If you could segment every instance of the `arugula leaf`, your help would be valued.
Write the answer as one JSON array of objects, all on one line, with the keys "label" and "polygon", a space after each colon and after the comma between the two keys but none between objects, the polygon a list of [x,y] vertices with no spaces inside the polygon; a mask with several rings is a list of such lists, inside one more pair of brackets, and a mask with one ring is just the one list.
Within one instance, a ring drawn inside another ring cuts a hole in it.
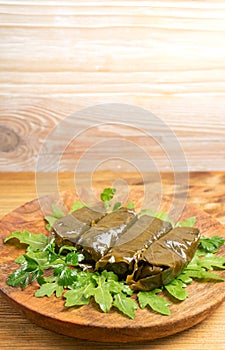
[{"label": "arugula leaf", "polygon": [[213,270],[214,268],[215,267],[221,269],[225,269],[225,258],[222,256],[217,256],[211,253],[209,253],[207,254],[201,258],[198,259],[198,265],[207,269],[208,270]]},{"label": "arugula leaf", "polygon": [[133,319],[135,318],[134,310],[138,310],[136,309],[138,308],[136,302],[132,299],[128,297],[125,294],[121,293],[117,293],[119,294],[115,294],[113,304],[114,308],[115,307],[119,310],[124,314]]},{"label": "arugula leaf", "polygon": [[106,279],[104,280],[111,281],[118,281],[119,278],[118,277],[113,271],[109,271],[105,270],[103,271],[102,271],[101,275]]},{"label": "arugula leaf", "polygon": [[182,281],[178,279],[175,279],[168,284],[163,287],[169,292],[170,296],[171,295],[175,298],[182,301],[183,300],[184,300],[188,297],[188,293],[184,288],[187,286]]},{"label": "arugula leaf", "polygon": [[84,207],[85,205],[86,207],[86,205],[79,201],[77,201],[73,203],[72,206],[71,210],[68,212],[71,213],[75,211]]},{"label": "arugula leaf", "polygon": [[145,292],[139,292],[137,295],[140,307],[143,309],[148,305],[153,310],[161,314],[166,315],[170,315],[170,309],[168,308],[169,304],[163,297],[157,295],[157,293],[161,292],[163,290],[159,289],[156,289],[151,291]]},{"label": "arugula leaf", "polygon": [[130,200],[126,206],[128,209],[134,209],[135,207],[134,203],[131,201]]},{"label": "arugula leaf", "polygon": [[216,235],[209,238],[203,237],[200,239],[198,248],[202,251],[202,250],[206,252],[214,253],[218,251],[221,246],[225,243],[225,239],[222,237]]},{"label": "arugula leaf", "polygon": [[143,209],[139,212],[138,217],[140,217],[144,215],[155,216],[155,212],[153,210],[147,209]]},{"label": "arugula leaf", "polygon": [[82,287],[79,289],[72,289],[68,291],[64,294],[64,296],[66,300],[65,305],[66,307],[79,306],[89,304],[90,300],[90,297],[86,297],[84,294],[84,291]]},{"label": "arugula leaf", "polygon": [[163,212],[158,212],[160,213],[155,214],[155,217],[165,221],[170,222],[173,227],[174,227],[174,223],[173,220],[170,219],[167,213]]},{"label": "arugula leaf", "polygon": [[43,234],[35,234],[28,231],[22,231],[24,232],[19,231],[15,231],[17,232],[14,232],[7,237],[5,238],[4,243],[8,242],[9,240],[14,238],[18,239],[20,243],[28,245],[28,250],[37,251],[35,250],[40,250],[44,249],[44,248],[49,241],[49,237],[48,237]]},{"label": "arugula leaf", "polygon": [[103,283],[94,289],[94,294],[95,302],[99,304],[100,307],[103,312],[109,312],[109,311],[111,308],[113,300],[112,296],[109,290],[109,286],[105,283]]},{"label": "arugula leaf", "polygon": [[196,221],[196,217],[191,217],[185,220],[186,221],[181,221],[176,223],[175,227],[194,227]]},{"label": "arugula leaf", "polygon": [[186,274],[190,277],[204,280],[211,280],[220,281],[224,281],[224,280],[220,275],[207,271],[203,269],[200,268],[198,269],[193,270],[189,269],[186,272]]},{"label": "arugula leaf", "polygon": [[64,290],[63,286],[59,285],[57,281],[56,282],[46,283],[42,284],[38,290],[36,291],[35,296],[36,297],[41,297],[46,296],[50,297],[51,296],[55,293],[56,297],[60,297],[62,294]]},{"label": "arugula leaf", "polygon": [[184,270],[179,274],[181,275],[177,276],[177,279],[181,281],[185,284],[187,284],[185,285],[189,284],[193,282],[193,279],[188,275],[189,274],[184,271],[186,270]]},{"label": "arugula leaf", "polygon": [[58,218],[56,218],[52,216],[45,216],[45,220],[47,221],[46,228],[49,232],[51,229],[51,228],[57,219]]},{"label": "arugula leaf", "polygon": [[174,221],[169,218],[168,214],[162,211],[157,213],[152,210],[148,209],[142,209],[139,214],[138,216],[140,217],[144,215],[147,215],[152,216],[165,221],[170,222],[173,227],[174,225]]},{"label": "arugula leaf", "polygon": [[52,209],[52,214],[50,215],[45,216],[44,218],[47,222],[46,228],[49,232],[51,229],[51,228],[57,219],[64,217],[65,214],[64,213],[61,209],[53,204],[51,207]]},{"label": "arugula leaf", "polygon": [[57,206],[53,204],[51,205],[52,211],[52,216],[53,216],[58,219],[63,217],[65,215],[61,208],[57,207]]}]

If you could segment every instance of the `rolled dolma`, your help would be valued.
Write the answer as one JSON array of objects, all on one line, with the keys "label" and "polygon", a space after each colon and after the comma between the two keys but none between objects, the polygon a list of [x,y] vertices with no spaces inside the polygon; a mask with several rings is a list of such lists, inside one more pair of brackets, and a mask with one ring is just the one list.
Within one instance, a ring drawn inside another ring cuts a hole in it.
[{"label": "rolled dolma", "polygon": [[114,247],[111,248],[106,255],[105,255],[96,263],[96,268],[102,270],[106,269],[107,270],[112,271],[122,278],[126,278],[127,273],[131,273],[134,263],[135,256],[141,252],[149,246],[156,240],[167,233],[172,227],[170,223],[161,220],[147,215],[144,215],[139,218],[117,241]]},{"label": "rolled dolma", "polygon": [[116,241],[137,219],[135,212],[126,208],[120,208],[120,209],[109,214],[102,218],[96,225],[91,227],[88,231],[84,232],[77,241],[77,245],[78,249],[82,252],[85,257],[86,261],[94,263],[104,256],[110,248],[114,245]]},{"label": "rolled dolma", "polygon": [[197,248],[198,242],[200,237],[199,230],[195,228],[183,227],[178,227],[173,229],[156,241],[155,241],[146,249],[142,252],[135,255],[135,262],[132,274],[128,275],[126,281],[133,290],[140,290],[149,291],[167,284],[172,281],[175,277],[179,275],[186,265],[190,262],[194,255]]},{"label": "rolled dolma", "polygon": [[91,225],[97,223],[100,219],[104,217],[105,213],[101,211],[98,211],[93,208],[85,207],[77,210],[57,220],[53,225],[53,231],[55,235],[55,242],[58,247],[60,247],[63,245],[75,245],[77,241],[81,234],[90,229]]}]

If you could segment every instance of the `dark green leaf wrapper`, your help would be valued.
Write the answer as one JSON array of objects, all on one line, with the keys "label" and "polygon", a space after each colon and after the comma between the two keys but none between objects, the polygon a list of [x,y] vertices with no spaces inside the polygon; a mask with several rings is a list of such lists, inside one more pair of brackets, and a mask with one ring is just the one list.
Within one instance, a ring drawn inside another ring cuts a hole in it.
[{"label": "dark green leaf wrapper", "polygon": [[122,278],[126,277],[127,274],[132,271],[134,263],[135,256],[151,245],[154,241],[158,239],[167,233],[172,227],[170,223],[161,220],[147,215],[142,215],[118,240],[115,246],[110,249],[106,255],[97,262],[96,269],[112,271]]},{"label": "dark green leaf wrapper", "polygon": [[120,208],[119,210],[112,212],[99,220],[97,224],[93,226],[87,231],[81,235],[77,242],[77,247],[82,253],[85,257],[86,261],[95,263],[105,255],[111,247],[113,247],[119,238],[137,219],[137,217],[134,211],[126,208]]},{"label": "dark green leaf wrapper", "polygon": [[184,268],[192,259],[196,251],[200,237],[199,230],[195,228],[183,227],[176,227],[158,240],[153,242],[149,247],[140,254],[136,254],[134,268],[132,274],[127,276],[126,282],[129,284],[132,289],[137,290],[149,291],[167,284],[172,281],[175,277],[179,275]]},{"label": "dark green leaf wrapper", "polygon": [[60,247],[64,245],[75,245],[81,235],[85,232],[90,229],[91,225],[95,224],[104,217],[105,213],[101,211],[93,210],[95,209],[87,207],[83,207],[61,218],[54,222],[53,227],[53,231],[55,234],[55,241],[56,245]]}]

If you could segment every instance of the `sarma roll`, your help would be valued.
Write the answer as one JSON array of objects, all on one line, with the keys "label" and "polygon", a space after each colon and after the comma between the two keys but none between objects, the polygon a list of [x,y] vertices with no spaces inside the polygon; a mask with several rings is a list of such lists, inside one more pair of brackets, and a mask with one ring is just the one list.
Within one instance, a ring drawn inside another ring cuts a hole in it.
[{"label": "sarma roll", "polygon": [[117,241],[114,247],[111,248],[106,255],[101,258],[96,264],[96,268],[100,270],[107,270],[112,271],[122,278],[125,278],[128,273],[131,273],[134,263],[135,256],[149,246],[156,240],[167,233],[172,227],[170,223],[161,220],[150,216],[144,215],[139,218]]},{"label": "sarma roll", "polygon": [[63,245],[75,245],[77,241],[81,234],[90,229],[91,225],[95,224],[104,217],[105,213],[99,209],[99,211],[93,208],[85,207],[77,210],[72,213],[65,216],[57,220],[53,225],[53,231],[55,235],[55,242],[58,247],[60,247]]},{"label": "sarma roll", "polygon": [[156,241],[155,241],[146,249],[140,253],[138,252],[135,257],[135,262],[132,274],[128,275],[126,281],[133,290],[140,290],[149,291],[167,284],[172,281],[175,277],[179,275],[186,265],[190,262],[194,255],[200,238],[199,230],[195,228],[183,227],[178,227],[173,229]]},{"label": "sarma roll", "polygon": [[93,226],[87,231],[82,234],[78,240],[77,243],[78,250],[82,252],[85,257],[86,261],[94,263],[104,256],[110,248],[114,245],[117,240],[137,219],[135,212],[126,208],[120,208],[119,210],[112,212],[99,220],[97,224]]}]

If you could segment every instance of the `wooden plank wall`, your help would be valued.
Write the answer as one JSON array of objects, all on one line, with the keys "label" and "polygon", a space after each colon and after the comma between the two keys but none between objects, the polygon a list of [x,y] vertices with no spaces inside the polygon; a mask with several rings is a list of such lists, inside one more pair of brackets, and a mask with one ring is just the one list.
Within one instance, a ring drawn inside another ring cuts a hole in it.
[{"label": "wooden plank wall", "polygon": [[[105,103],[116,103],[133,105],[147,109],[168,125],[175,134],[182,147],[190,171],[225,170],[225,1],[175,1],[89,0],[64,0],[0,0],[0,171],[35,171],[39,156],[40,148],[49,132],[63,119],[83,108]],[[74,164],[94,143],[104,141],[111,137],[118,137],[144,148],[151,158],[156,159],[159,170],[170,170],[164,154],[161,154],[159,147],[153,147],[151,139],[139,134],[138,125],[133,129],[119,125],[117,129],[98,125],[96,127],[85,131],[72,149],[68,147],[64,150],[60,170],[74,170]],[[129,147],[124,152],[122,158],[131,160],[131,169],[126,161],[120,163],[121,170],[135,170],[136,156]],[[114,161],[103,161],[101,168],[114,168]],[[61,142],[64,135],[55,140],[56,148],[50,150],[50,155],[59,152],[56,145]],[[99,149],[99,162],[105,159],[104,144]],[[128,124],[130,121],[129,114],[125,116]],[[111,158],[115,155],[112,148]],[[90,126],[87,118],[86,127]]]}]

